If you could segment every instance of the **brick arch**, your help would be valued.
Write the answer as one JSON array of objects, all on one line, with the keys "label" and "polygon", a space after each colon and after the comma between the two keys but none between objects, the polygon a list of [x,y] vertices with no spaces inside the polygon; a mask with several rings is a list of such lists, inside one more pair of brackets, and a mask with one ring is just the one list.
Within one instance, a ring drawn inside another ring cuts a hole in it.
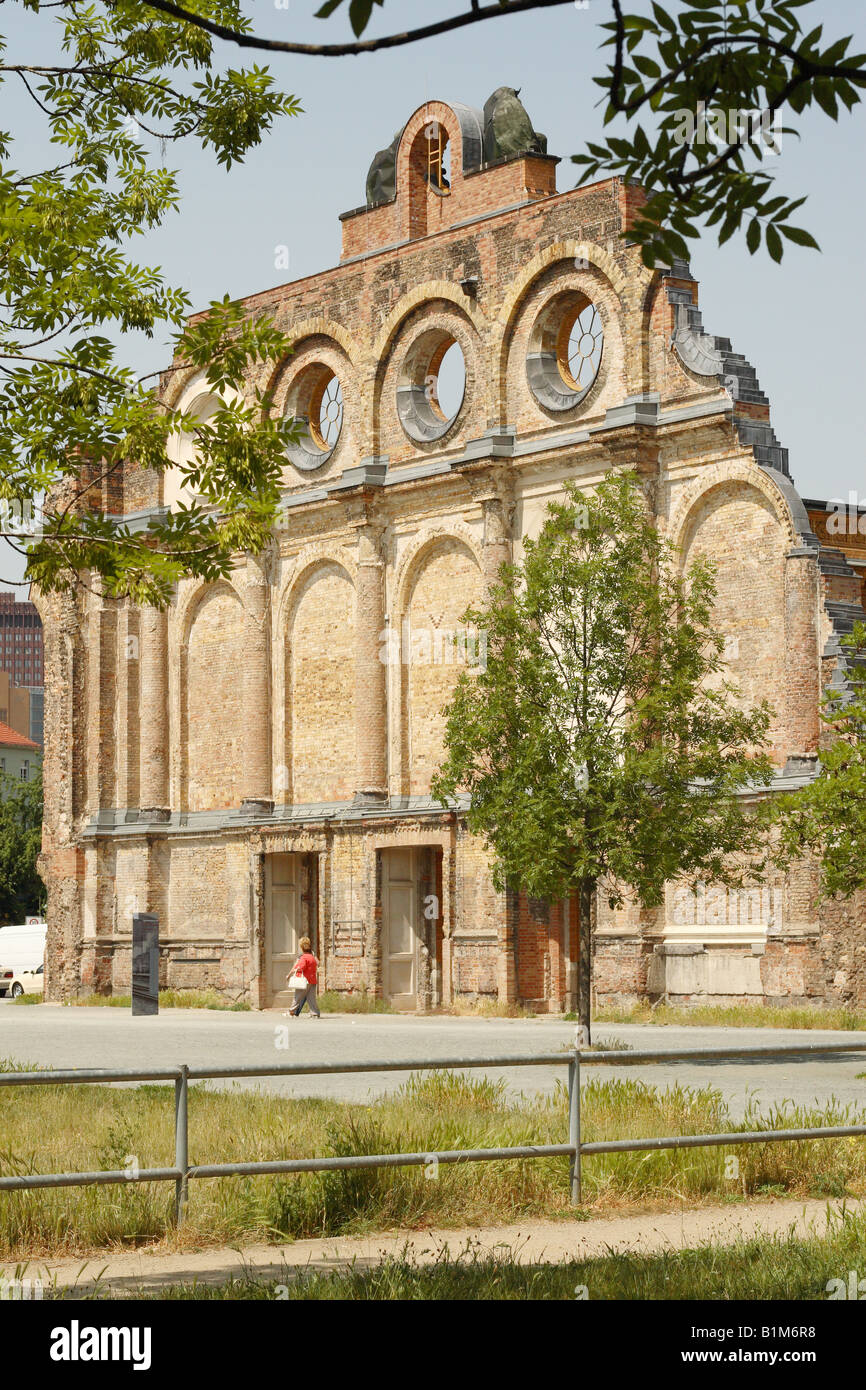
[{"label": "brick arch", "polygon": [[[243,697],[244,603],[236,586],[226,580],[198,586],[187,598],[178,616],[180,700],[180,806],[187,811],[227,809],[240,804],[242,793],[244,701]],[[200,660],[193,647],[196,628],[208,605],[226,599],[231,602],[233,623],[226,623],[224,615],[218,614],[210,637],[211,657],[205,648]],[[191,711],[192,705],[204,707],[196,718]],[[197,732],[194,742],[190,734],[194,726]]]},{"label": "brick arch", "polygon": [[273,602],[274,624],[272,632],[272,730],[271,745],[273,752],[272,785],[277,803],[290,804],[292,799],[292,772],[289,742],[290,726],[288,704],[291,691],[290,652],[288,632],[292,617],[292,609],[299,593],[299,585],[319,566],[332,564],[342,569],[352,586],[356,588],[356,568],[353,560],[341,546],[323,541],[303,548],[288,565]]},{"label": "brick arch", "polygon": [[483,134],[478,114],[465,107],[455,108],[440,100],[430,100],[416,110],[406,123],[397,149],[396,166],[396,184],[402,234],[406,240],[416,239],[437,228],[428,226],[428,186],[412,163],[417,157],[416,148],[428,125],[435,122],[446,130],[451,151],[451,193],[462,184],[465,173],[480,164]]},{"label": "brick arch", "polygon": [[289,342],[289,353],[273,364],[266,380],[264,389],[270,392],[274,390],[277,383],[290,367],[291,357],[308,339],[321,338],[329,340],[341,350],[356,373],[360,375],[362,367],[362,358],[356,342],[345,328],[334,320],[324,316],[315,316],[293,323],[283,331]]},{"label": "brick arch", "polygon": [[[720,467],[713,480],[705,479],[699,493],[682,499],[673,519],[678,547],[676,562],[683,572],[696,557],[708,558],[716,568],[712,625],[727,640],[724,662],[726,673],[742,693],[738,699],[749,709],[765,699],[774,708],[769,750],[774,762],[781,767],[796,744],[793,711],[789,612],[790,555],[793,527],[773,483],[757,478],[748,468]],[[796,651],[796,660],[802,669],[804,652]]]},{"label": "brick arch", "polygon": [[305,547],[296,555],[280,586],[274,607],[277,615],[278,632],[283,632],[290,617],[292,605],[300,584],[309,571],[321,565],[330,563],[342,569],[353,588],[356,584],[357,570],[355,562],[343,546],[323,542]]},{"label": "brick arch", "polygon": [[[170,410],[187,411],[200,399],[210,398],[215,401],[220,401],[220,394],[209,385],[205,370],[194,368],[182,373],[175,374],[181,379],[175,382],[173,378],[167,391],[162,393],[162,401]],[[170,507],[181,493],[180,489],[166,501],[169,481],[177,475],[183,457],[178,453],[179,445],[169,441],[178,439],[176,434],[168,437],[170,466],[163,471],[159,479],[159,492],[161,505]],[[243,399],[239,393],[233,389],[223,399],[231,401]]]},{"label": "brick arch", "polygon": [[479,573],[483,572],[481,547],[477,538],[465,523],[450,521],[437,526],[427,526],[405,551],[397,565],[393,585],[393,610],[400,615],[405,611],[406,599],[414,579],[414,571],[427,552],[434,549],[444,541],[459,541],[468,549],[479,569]]},{"label": "brick arch", "polygon": [[[391,723],[391,765],[395,772],[391,791],[412,795],[428,795],[431,777],[440,763],[445,721],[440,717],[462,667],[451,659],[457,656],[456,646],[448,635],[461,626],[460,615],[471,602],[481,603],[483,592],[483,572],[478,544],[467,528],[457,522],[427,529],[403,558],[395,578],[390,630],[400,639],[399,659],[389,667],[391,706],[396,716]],[[427,577],[429,591],[420,594],[425,620],[418,629],[411,625],[413,601]],[[470,594],[456,582],[462,568],[475,591]],[[410,648],[407,653],[402,646],[408,630]],[[436,574],[437,560],[441,558],[443,574]]]},{"label": "brick arch", "polygon": [[460,103],[452,104],[437,100],[427,100],[412,113],[402,131],[397,153],[398,197],[401,188],[400,175],[407,169],[409,153],[418,136],[429,122],[437,121],[446,126],[452,146],[452,170],[460,176],[480,166],[482,155],[483,133],[483,114]]},{"label": "brick arch", "polygon": [[759,493],[770,504],[789,545],[794,546],[799,541],[791,512],[786,500],[776,484],[755,466],[743,461],[728,461],[704,468],[685,488],[663,530],[679,554],[698,507],[707,500],[710,494],[723,486],[738,482],[746,490],[751,489]]},{"label": "brick arch", "polygon": [[432,280],[419,285],[402,296],[387,317],[371,349],[371,360],[378,379],[382,377],[395,341],[408,318],[420,307],[444,300],[454,306],[474,329],[481,341],[488,330],[488,319],[478,304],[471,301],[460,288],[448,281]]},{"label": "brick arch", "polygon": [[206,385],[206,373],[200,368],[194,365],[171,371],[168,375],[168,382],[160,389],[159,396],[161,402],[170,409],[178,409],[178,403],[187,392],[192,384],[198,381]]},{"label": "brick arch", "polygon": [[586,260],[608,280],[624,307],[630,301],[633,292],[625,275],[609,253],[603,247],[591,242],[568,239],[547,247],[528,261],[514,281],[511,289],[504,300],[498,316],[498,321],[504,341],[532,284],[553,265],[563,261],[573,261],[579,258]]},{"label": "brick arch", "polygon": [[508,416],[507,385],[509,360],[515,331],[521,314],[537,283],[552,269],[558,266],[571,269],[577,257],[588,262],[588,270],[598,272],[610,288],[625,318],[633,309],[634,290],[619,267],[607,251],[593,243],[569,239],[553,244],[535,255],[523,269],[503,303],[496,324],[496,338],[491,347],[493,361],[492,374],[495,383],[497,415],[504,422]]},{"label": "brick arch", "polygon": [[203,580],[190,585],[186,592],[179,595],[175,612],[175,628],[179,650],[182,652],[188,642],[190,631],[198,608],[203,600],[207,598],[213,590],[220,588],[229,589],[242,605],[243,597],[240,587],[232,578],[225,577],[215,582]]},{"label": "brick arch", "polygon": [[298,804],[349,800],[355,779],[355,684],[356,588],[354,571],[337,554],[319,553],[297,566],[284,590],[279,607],[275,700],[275,784],[278,796]]},{"label": "brick arch", "polygon": [[[396,410],[396,393],[402,380],[403,355],[427,329],[454,337],[459,343],[465,362],[466,388],[460,421],[449,436],[452,441],[474,425],[480,434],[487,422],[487,325],[482,313],[452,284],[434,281],[418,287],[402,298],[386,322],[375,346],[371,367],[372,389],[365,393],[371,417],[366,421],[366,437],[373,438],[373,452],[380,452],[382,434],[391,424],[400,436],[403,432],[391,410]],[[407,445],[413,453],[439,441],[406,438]]]}]

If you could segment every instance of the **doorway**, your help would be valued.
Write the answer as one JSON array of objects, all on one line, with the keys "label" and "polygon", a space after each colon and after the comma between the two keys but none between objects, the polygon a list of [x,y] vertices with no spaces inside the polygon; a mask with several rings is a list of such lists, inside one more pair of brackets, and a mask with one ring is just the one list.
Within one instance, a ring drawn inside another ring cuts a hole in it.
[{"label": "doorway", "polygon": [[314,854],[276,853],[265,857],[265,893],[266,897],[265,938],[267,1001],[270,1006],[290,1006],[294,1001],[294,992],[287,989],[286,980],[292,966],[300,953],[299,942],[303,936],[310,936],[313,952],[317,951],[318,856]]},{"label": "doorway", "polygon": [[383,989],[385,997],[394,1008],[405,1010],[417,1010],[419,958],[418,895],[415,860],[416,850],[402,847],[382,850]]}]

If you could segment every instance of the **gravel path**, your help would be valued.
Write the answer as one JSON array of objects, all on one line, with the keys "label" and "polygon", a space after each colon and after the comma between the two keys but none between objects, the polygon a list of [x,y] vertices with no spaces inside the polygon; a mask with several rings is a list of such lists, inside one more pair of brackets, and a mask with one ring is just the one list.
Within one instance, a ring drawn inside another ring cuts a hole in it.
[{"label": "gravel path", "polygon": [[[842,1203],[782,1201],[563,1222],[526,1221],[516,1225],[480,1229],[401,1231],[367,1237],[305,1240],[278,1247],[267,1245],[175,1253],[127,1252],[90,1259],[35,1261],[17,1276],[87,1292],[95,1286],[115,1297],[140,1293],[179,1283],[220,1283],[232,1277],[253,1276],[262,1280],[286,1281],[297,1273],[344,1268],[353,1262],[363,1268],[377,1264],[382,1256],[405,1253],[421,1265],[436,1260],[445,1245],[454,1257],[471,1258],[478,1253],[510,1252],[518,1262],[562,1262],[624,1252],[650,1254],[665,1250],[691,1248],[707,1243],[717,1246],[734,1244],[740,1238],[763,1234],[795,1234],[800,1238],[823,1231],[830,1212],[838,1213]],[[15,1266],[0,1266],[4,1278],[16,1278]],[[866,1204],[847,1200],[847,1211],[864,1210]]]}]

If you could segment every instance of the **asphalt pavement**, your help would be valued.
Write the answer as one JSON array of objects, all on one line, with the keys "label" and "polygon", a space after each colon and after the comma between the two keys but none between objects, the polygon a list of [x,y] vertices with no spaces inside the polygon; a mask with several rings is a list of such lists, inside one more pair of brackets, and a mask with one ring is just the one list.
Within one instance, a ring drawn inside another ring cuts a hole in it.
[{"label": "asphalt pavement", "polygon": [[[442,1016],[325,1014],[318,1022],[305,1014],[297,1021],[278,1011],[234,1012],[165,1009],[158,1017],[132,1017],[128,1009],[71,1007],[58,1005],[20,1006],[0,1000],[0,1058],[55,1068],[173,1066],[184,1063],[192,1067],[264,1066],[292,1061],[321,1064],[389,1059],[420,1063],[433,1058],[503,1058],[560,1052],[574,1041],[574,1025],[555,1018],[487,1019]],[[614,1076],[637,1078],[660,1088],[676,1085],[718,1088],[739,1119],[750,1096],[765,1112],[786,1102],[823,1108],[832,1102],[866,1109],[866,1034],[817,1030],[748,1029],[597,1024],[592,1038],[595,1046],[617,1041],[631,1048],[670,1052],[670,1061],[624,1067],[603,1065],[584,1069],[584,1082]],[[342,1075],[264,1078],[206,1083],[227,1088],[251,1086],[284,1095],[332,1097],[359,1103],[394,1089],[407,1079],[408,1072],[361,1073]],[[687,1049],[744,1046],[764,1047],[859,1041],[863,1043],[863,1053],[803,1060],[758,1058],[723,1062],[677,1060],[677,1053]],[[550,1065],[508,1066],[482,1069],[490,1077],[504,1077],[510,1093],[550,1094],[567,1069]]]}]

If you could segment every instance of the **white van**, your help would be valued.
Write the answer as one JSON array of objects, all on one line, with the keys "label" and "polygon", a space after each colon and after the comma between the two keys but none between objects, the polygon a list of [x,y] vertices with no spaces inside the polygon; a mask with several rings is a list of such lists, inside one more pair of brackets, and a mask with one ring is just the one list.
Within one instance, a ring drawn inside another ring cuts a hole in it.
[{"label": "white van", "polygon": [[47,930],[46,923],[41,922],[0,927],[0,995],[5,995],[7,991],[4,978],[10,970],[17,974],[23,971],[35,971],[43,965]]}]

